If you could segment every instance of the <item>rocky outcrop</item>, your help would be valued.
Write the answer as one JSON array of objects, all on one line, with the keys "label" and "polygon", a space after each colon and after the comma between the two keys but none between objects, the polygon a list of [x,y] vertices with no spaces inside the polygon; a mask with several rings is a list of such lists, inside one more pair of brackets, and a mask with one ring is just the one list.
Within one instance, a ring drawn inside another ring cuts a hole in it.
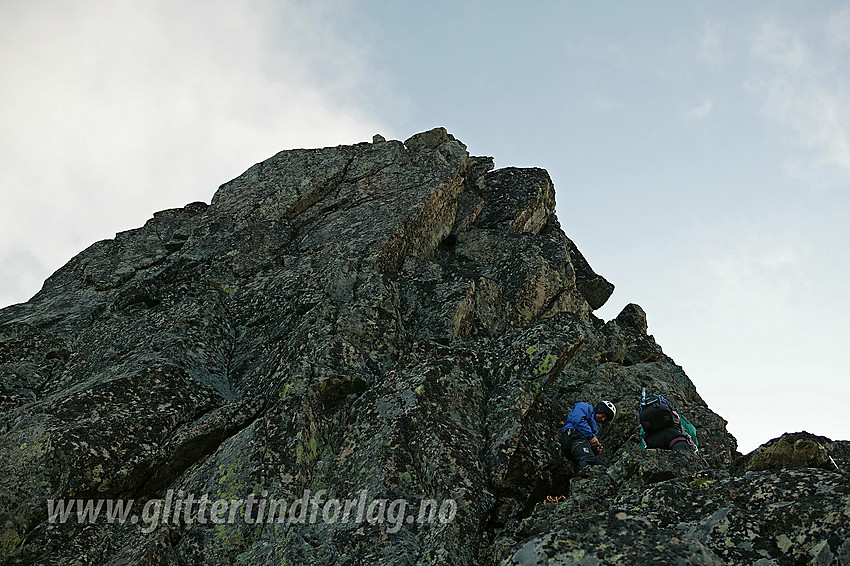
[{"label": "rocky outcrop", "polygon": [[[847,443],[804,437],[778,441],[741,460],[723,419],[708,408],[687,376],[647,333],[647,314],[635,304],[607,323],[592,315],[609,297],[614,287],[594,272],[554,217],[555,189],[544,169],[495,169],[491,158],[470,156],[463,144],[440,127],[402,142],[375,136],[372,143],[279,153],[219,188],[210,203],[156,213],[144,226],[90,246],[50,277],[33,300],[0,310],[0,556],[4,564],[501,564],[645,563],[675,557],[680,563],[848,563]],[[620,415],[599,433],[610,468],[581,476],[562,459],[558,443],[561,423],[575,400],[614,400]],[[642,386],[664,394],[698,427],[699,456],[638,450],[636,406]],[[63,520],[55,505],[100,500],[104,506],[133,500],[132,515],[84,521],[73,511]],[[267,521],[275,501],[290,505]]]},{"label": "rocky outcrop", "polygon": [[699,460],[676,452],[650,450],[624,453],[608,470],[596,469],[589,477],[573,480],[569,496],[562,501],[549,501],[538,505],[528,517],[514,521],[497,539],[491,561],[504,564],[762,564],[847,564],[850,559],[850,544],[847,533],[850,487],[845,473],[815,468],[781,467],[733,476],[723,469],[706,469]]}]

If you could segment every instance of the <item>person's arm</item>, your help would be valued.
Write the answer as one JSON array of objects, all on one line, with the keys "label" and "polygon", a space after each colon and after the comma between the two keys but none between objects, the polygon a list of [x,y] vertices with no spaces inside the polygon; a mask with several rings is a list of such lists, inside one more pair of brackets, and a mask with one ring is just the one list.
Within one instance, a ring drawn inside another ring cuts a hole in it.
[{"label": "person's arm", "polygon": [[585,413],[583,422],[586,424],[588,430],[585,434],[594,453],[594,454],[599,455],[602,451],[602,446],[596,435],[598,430],[595,418],[595,408],[594,408],[588,404],[585,408]]}]

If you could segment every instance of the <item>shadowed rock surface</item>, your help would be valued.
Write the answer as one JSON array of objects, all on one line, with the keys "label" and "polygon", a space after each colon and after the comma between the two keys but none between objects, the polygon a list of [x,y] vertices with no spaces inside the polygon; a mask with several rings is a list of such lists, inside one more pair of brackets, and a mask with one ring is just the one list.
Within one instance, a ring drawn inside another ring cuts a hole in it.
[{"label": "shadowed rock surface", "polygon": [[[51,276],[31,301],[0,310],[0,560],[4,564],[691,564],[850,564],[849,444],[802,433],[784,436],[741,458],[723,420],[706,406],[687,376],[647,333],[647,314],[635,304],[607,323],[592,315],[613,292],[613,285],[595,273],[555,219],[555,187],[544,169],[494,168],[492,158],[470,156],[462,143],[440,128],[407,139],[280,153],[220,187],[210,202],[157,213],[144,226],[92,245]],[[233,522],[218,524],[199,515],[200,504],[168,521],[108,522],[49,521],[47,500],[133,499],[136,514],[166,498],[207,495],[210,500],[300,500],[308,490],[322,499],[284,509],[284,521],[244,521],[244,503]],[[574,401],[614,400],[619,417],[600,431],[609,467],[579,474],[559,456],[559,428]],[[667,396],[697,427],[701,450],[698,456],[638,449],[636,405],[642,386]],[[374,511],[350,520],[323,521],[330,499],[358,499]],[[432,522],[418,520],[421,499],[446,505]],[[380,506],[380,499],[410,501],[407,510]]]}]

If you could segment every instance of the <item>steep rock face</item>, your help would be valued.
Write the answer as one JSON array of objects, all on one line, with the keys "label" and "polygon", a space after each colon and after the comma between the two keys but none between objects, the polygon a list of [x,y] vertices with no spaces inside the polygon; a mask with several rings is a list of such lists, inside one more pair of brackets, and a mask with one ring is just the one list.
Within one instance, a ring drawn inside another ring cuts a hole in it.
[{"label": "steep rock face", "polygon": [[[846,563],[850,549],[836,533],[848,532],[847,444],[814,438],[792,450],[773,449],[733,463],[737,448],[722,419],[707,407],[686,375],[647,334],[646,314],[635,304],[607,323],[593,316],[614,288],[594,271],[554,218],[555,188],[544,169],[493,169],[492,158],[470,156],[463,144],[440,127],[405,140],[282,152],[221,187],[210,202],[158,213],[144,226],[91,246],[50,277],[32,301],[0,310],[0,555],[7,564],[283,564],[639,563],[672,554],[703,563],[745,563],[753,558],[786,562]],[[228,502],[256,497],[291,502],[283,521],[245,521],[243,505],[233,521],[204,520],[198,505],[161,521],[53,521],[46,500],[134,500],[135,510],[155,502],[163,514],[170,501],[190,495]],[[600,431],[610,469],[582,478],[560,457],[559,426],[574,401],[600,398],[617,402],[620,417]],[[700,456],[637,451],[637,402],[641,386],[665,394],[698,427]],[[328,500],[353,501],[360,496],[359,520],[324,520]],[[423,498],[445,504],[442,520],[420,521],[417,512]],[[411,502],[407,513],[363,514],[381,500]],[[308,493],[321,494],[315,504],[294,505]],[[811,466],[777,472],[790,459]],[[812,510],[829,505],[835,512],[819,515]]]}]

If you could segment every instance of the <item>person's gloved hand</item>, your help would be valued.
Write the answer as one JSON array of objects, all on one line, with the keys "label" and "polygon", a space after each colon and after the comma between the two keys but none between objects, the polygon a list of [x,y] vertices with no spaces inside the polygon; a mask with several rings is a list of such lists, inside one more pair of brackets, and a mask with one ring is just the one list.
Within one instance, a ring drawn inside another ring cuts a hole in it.
[{"label": "person's gloved hand", "polygon": [[601,444],[596,437],[593,437],[589,442],[594,453],[594,454],[599,455],[602,451],[603,449]]}]

